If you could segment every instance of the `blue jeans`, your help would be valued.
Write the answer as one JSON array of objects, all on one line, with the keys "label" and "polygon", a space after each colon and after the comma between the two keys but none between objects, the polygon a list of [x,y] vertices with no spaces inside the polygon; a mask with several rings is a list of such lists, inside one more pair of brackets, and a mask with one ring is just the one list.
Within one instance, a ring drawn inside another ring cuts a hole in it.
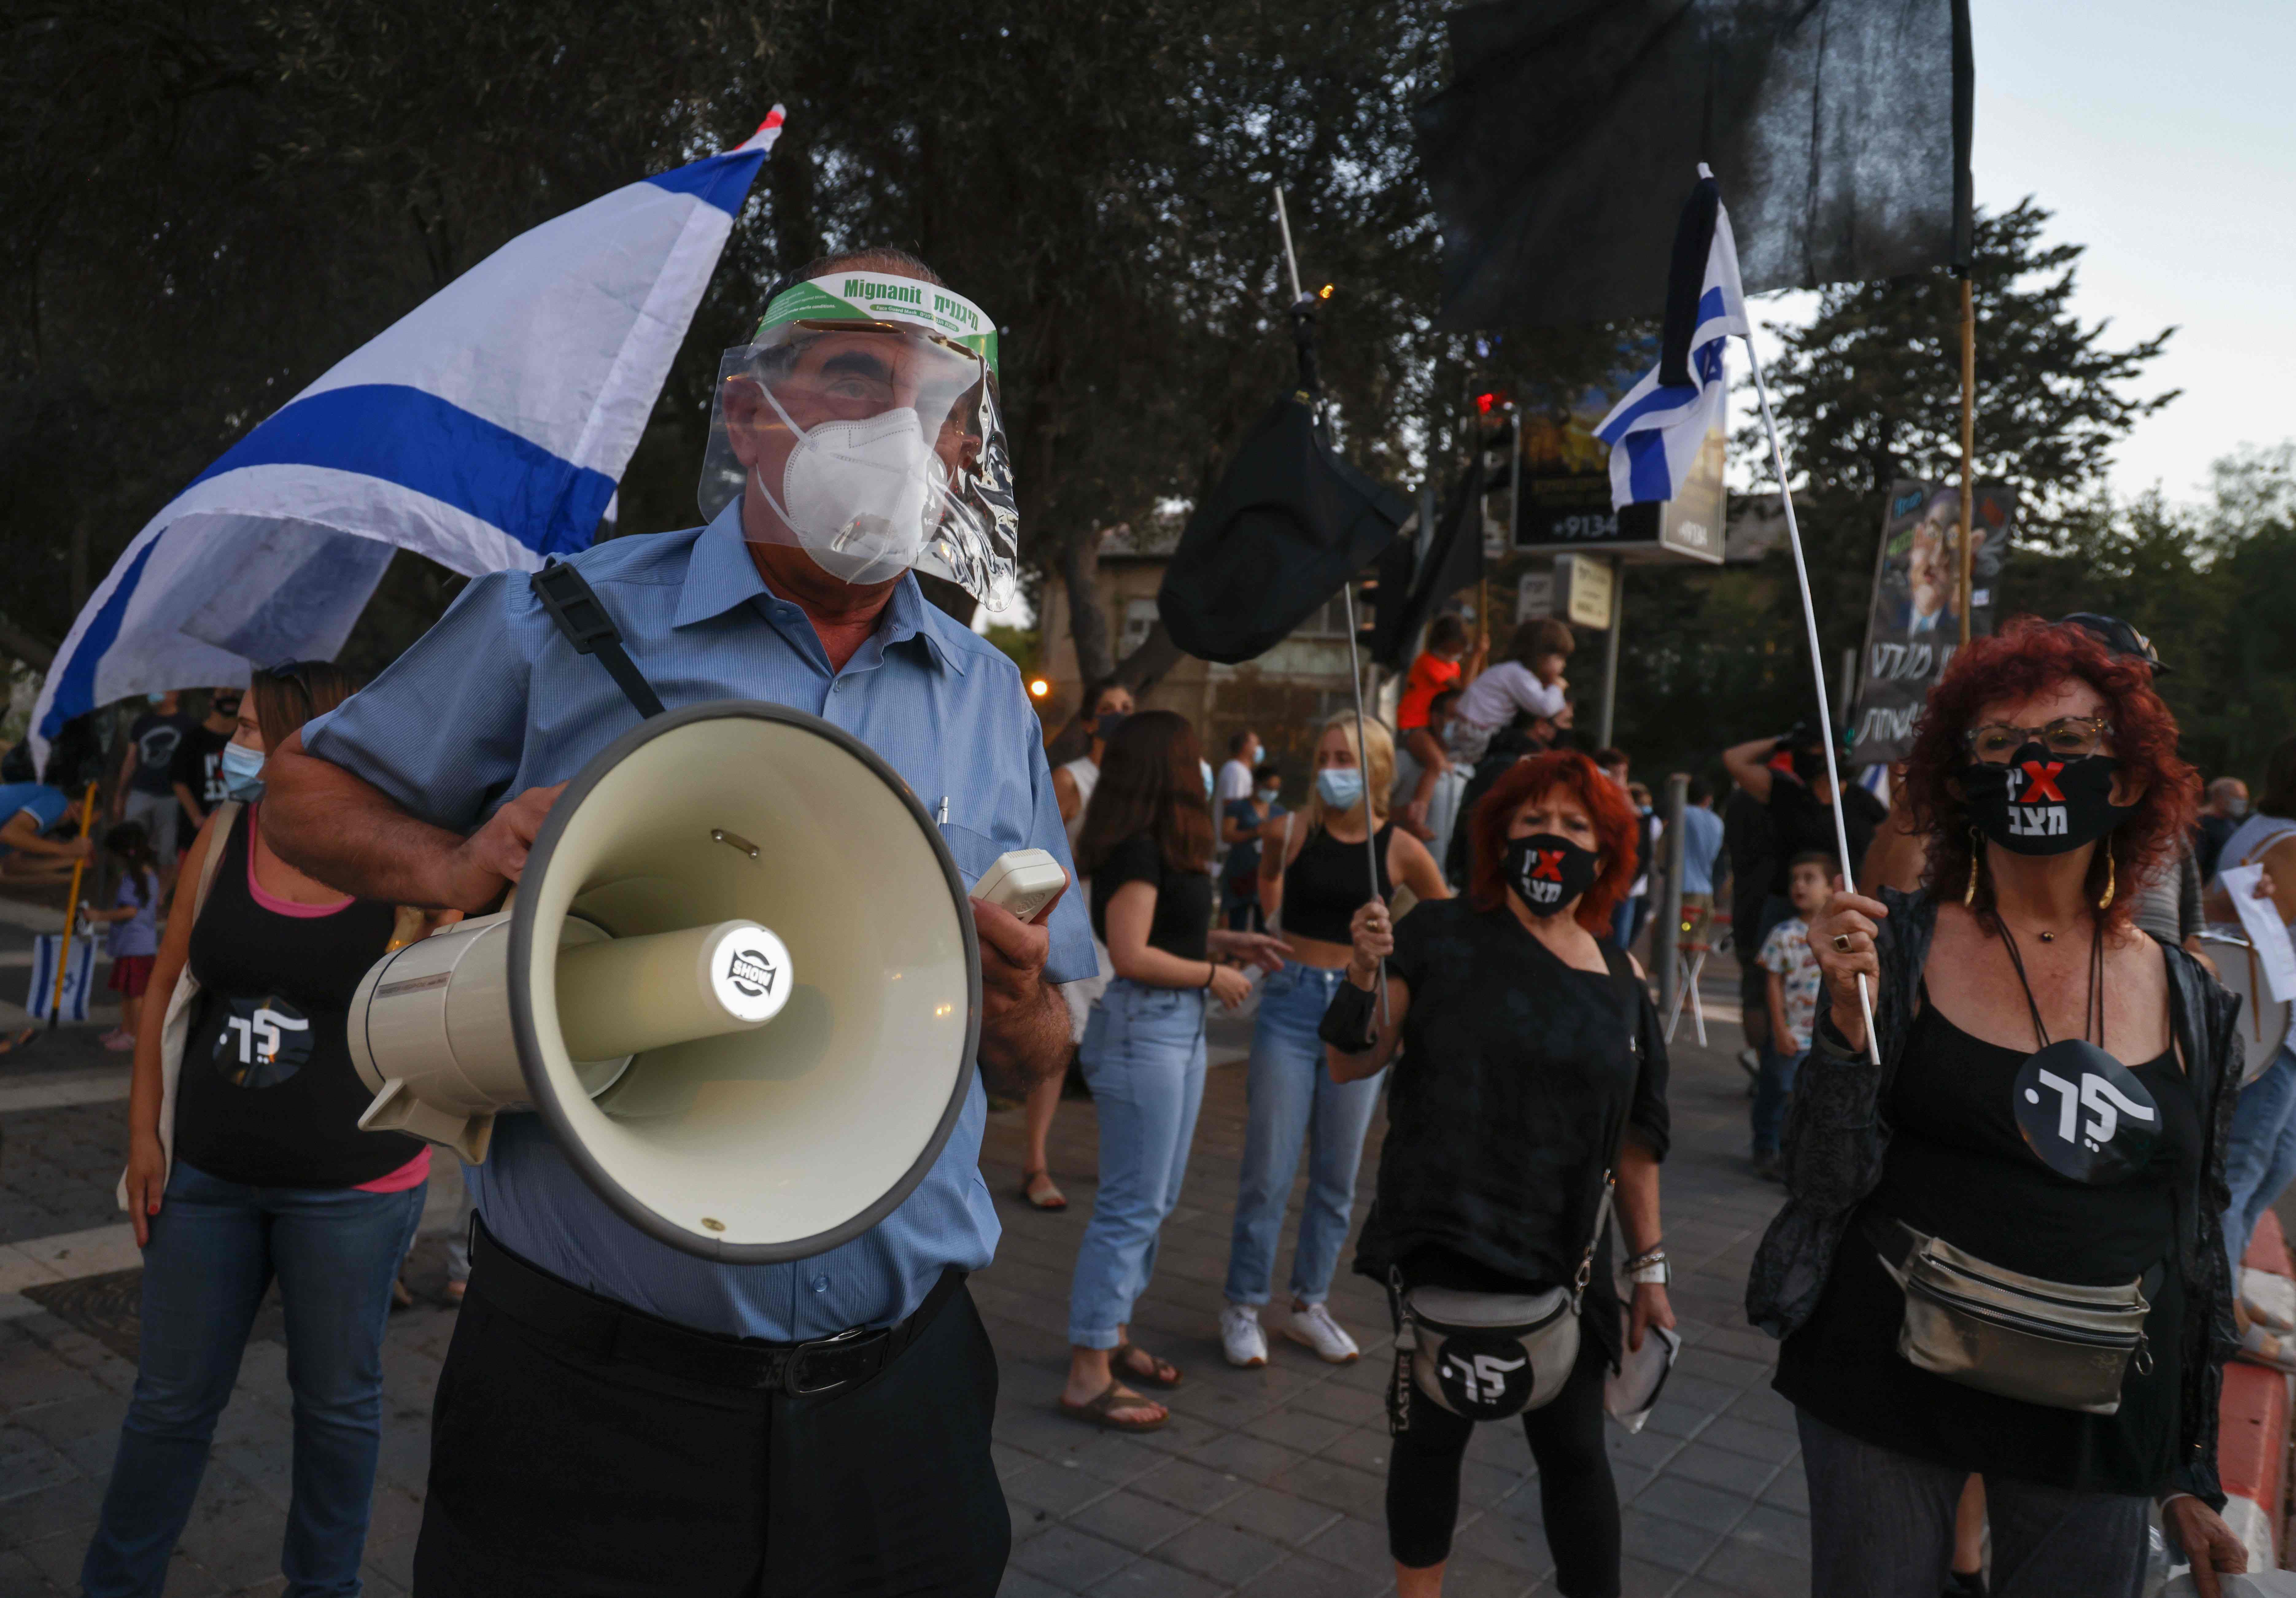
[{"label": "blue jeans", "polygon": [[1078,1060],[1098,1110],[1099,1186],[1072,1276],[1069,1341],[1075,1347],[1113,1349],[1152,1273],[1162,1223],[1178,1201],[1202,1094],[1206,1065],[1205,996],[1201,991],[1152,987],[1119,977],[1111,981],[1090,1014]]},{"label": "blue jeans", "polygon": [[253,1315],[275,1274],[285,1312],[293,1418],[292,1488],[281,1563],[289,1598],[357,1594],[381,1435],[381,1344],[395,1276],[417,1230],[425,1195],[421,1186],[393,1193],[247,1186],[221,1181],[176,1161],[144,1252],[139,1371],[97,1529],[80,1576],[86,1598],[160,1594],[172,1551],[191,1512],[217,1419],[233,1390]]},{"label": "blue jeans", "polygon": [[1779,1153],[1792,1089],[1806,1052],[1781,1052],[1766,1044],[1759,1051],[1760,1063],[1751,1110],[1752,1151],[1757,1158]]},{"label": "blue jeans", "polygon": [[1345,972],[1289,963],[1263,984],[1248,1070],[1248,1126],[1225,1292],[1230,1303],[1263,1306],[1271,1297],[1275,1252],[1304,1135],[1310,1147],[1309,1189],[1300,1225],[1291,1281],[1291,1292],[1308,1306],[1324,1302],[1351,1222],[1355,1180],[1384,1073],[1345,1085],[1334,1083],[1325,1067],[1325,1046],[1316,1031]]},{"label": "blue jeans", "polygon": [[2237,1101],[2226,1157],[2226,1178],[2231,1201],[2222,1222],[2236,1291],[2241,1261],[2258,1220],[2296,1176],[2296,1052],[2284,1045],[2260,1076],[2243,1088]]}]

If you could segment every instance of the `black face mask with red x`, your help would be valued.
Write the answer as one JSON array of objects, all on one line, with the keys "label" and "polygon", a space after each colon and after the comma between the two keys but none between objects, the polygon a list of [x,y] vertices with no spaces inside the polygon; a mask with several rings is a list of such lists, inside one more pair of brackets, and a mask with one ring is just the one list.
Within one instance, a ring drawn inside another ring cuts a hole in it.
[{"label": "black face mask with red x", "polygon": [[2093,755],[2066,761],[2052,755],[2039,742],[2028,742],[2005,765],[1973,764],[1964,768],[1960,781],[1972,821],[1986,837],[2014,854],[2049,856],[2070,851],[2103,837],[2136,808],[2112,803],[2110,793],[2120,762],[2109,755]]},{"label": "black face mask with red x", "polygon": [[1535,915],[1550,916],[1561,913],[1593,886],[1599,871],[1599,856],[1568,839],[1554,834],[1534,834],[1509,840],[1504,863],[1505,880]]}]

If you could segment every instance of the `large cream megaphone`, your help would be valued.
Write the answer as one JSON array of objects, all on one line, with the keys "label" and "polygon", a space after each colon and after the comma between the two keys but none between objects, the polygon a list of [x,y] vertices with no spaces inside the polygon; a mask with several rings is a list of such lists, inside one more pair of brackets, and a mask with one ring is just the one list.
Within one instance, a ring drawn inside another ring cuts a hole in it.
[{"label": "large cream megaphone", "polygon": [[482,1162],[496,1111],[529,1107],[542,1116],[566,1157],[616,1212],[652,1236],[685,1251],[734,1263],[767,1263],[822,1253],[876,1224],[912,1192],[939,1155],[965,1099],[978,1036],[980,958],[964,884],[934,824],[893,769],[850,734],[810,715],[760,701],[718,701],[653,717],[612,742],[566,788],[534,843],[512,906],[386,955],[364,978],[348,1015],[351,1057],[375,1097],[359,1125],[410,1133]]}]

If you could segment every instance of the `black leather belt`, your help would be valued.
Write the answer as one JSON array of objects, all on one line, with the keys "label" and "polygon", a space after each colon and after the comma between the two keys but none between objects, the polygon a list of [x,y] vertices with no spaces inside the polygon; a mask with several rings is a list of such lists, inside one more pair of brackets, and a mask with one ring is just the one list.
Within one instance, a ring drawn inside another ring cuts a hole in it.
[{"label": "black leather belt", "polygon": [[474,1217],[470,1295],[519,1323],[537,1337],[582,1353],[704,1384],[799,1397],[829,1396],[877,1375],[921,1335],[964,1282],[964,1273],[948,1267],[914,1315],[890,1328],[849,1330],[832,1337],[784,1345],[732,1338],[683,1326],[588,1291],[545,1271],[501,1245]]}]

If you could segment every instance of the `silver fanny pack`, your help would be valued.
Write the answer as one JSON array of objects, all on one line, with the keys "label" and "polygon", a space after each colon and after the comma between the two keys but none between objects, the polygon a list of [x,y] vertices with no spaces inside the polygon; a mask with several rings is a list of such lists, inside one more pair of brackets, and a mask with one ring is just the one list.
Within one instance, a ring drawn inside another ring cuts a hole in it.
[{"label": "silver fanny pack", "polygon": [[1503,1419],[1552,1401],[1569,1377],[1579,1352],[1580,1331],[1576,1294],[1560,1287],[1529,1295],[1496,1294],[1423,1286],[1402,1292],[1398,1349],[1408,1355],[1411,1380],[1431,1400],[1453,1413],[1475,1421]]},{"label": "silver fanny pack", "polygon": [[1898,1351],[1916,1367],[1963,1385],[2031,1404],[2106,1415],[2116,1414],[2132,1357],[2140,1374],[2152,1368],[2144,1327],[2151,1308],[2143,1278],[2105,1286],[2068,1284],[2004,1269],[1891,1218],[1868,1214],[1864,1229],[1906,1297]]}]

